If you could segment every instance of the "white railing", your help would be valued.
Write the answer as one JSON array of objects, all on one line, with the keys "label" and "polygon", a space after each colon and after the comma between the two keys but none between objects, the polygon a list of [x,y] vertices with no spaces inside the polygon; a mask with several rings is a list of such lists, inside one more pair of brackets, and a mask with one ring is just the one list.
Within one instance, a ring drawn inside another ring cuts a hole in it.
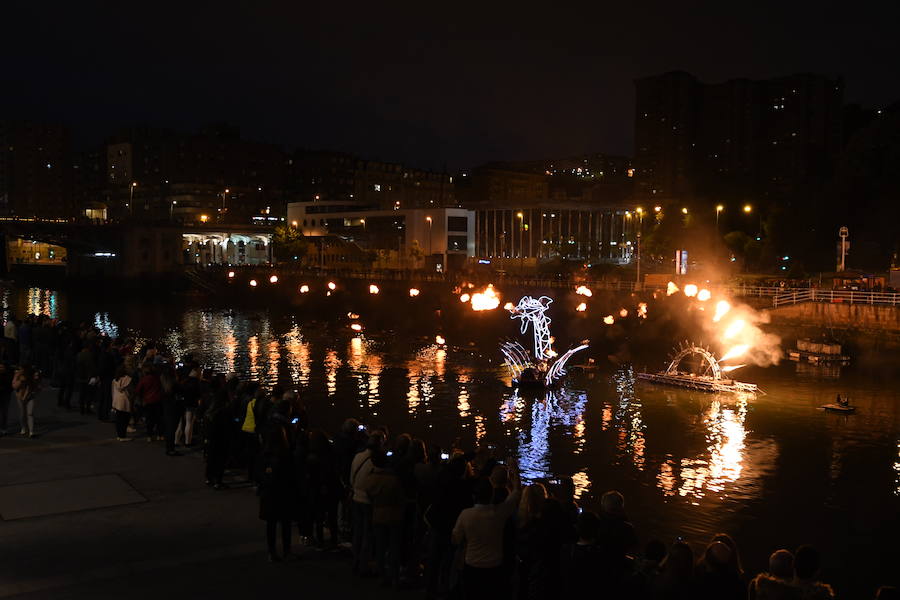
[{"label": "white railing", "polygon": [[888,306],[900,306],[900,293],[834,290],[811,289],[804,289],[784,290],[773,297],[773,306],[776,307],[806,302],[835,303],[860,304]]}]

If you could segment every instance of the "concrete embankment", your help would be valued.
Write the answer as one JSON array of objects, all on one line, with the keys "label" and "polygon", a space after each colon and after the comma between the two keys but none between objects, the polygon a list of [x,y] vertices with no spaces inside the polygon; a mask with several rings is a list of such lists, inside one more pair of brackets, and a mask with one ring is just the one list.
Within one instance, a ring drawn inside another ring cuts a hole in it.
[{"label": "concrete embankment", "polygon": [[832,337],[850,347],[865,351],[880,350],[900,350],[900,307],[839,303],[824,303],[809,302],[775,308],[766,311],[771,318],[771,322],[768,328],[787,339]]}]

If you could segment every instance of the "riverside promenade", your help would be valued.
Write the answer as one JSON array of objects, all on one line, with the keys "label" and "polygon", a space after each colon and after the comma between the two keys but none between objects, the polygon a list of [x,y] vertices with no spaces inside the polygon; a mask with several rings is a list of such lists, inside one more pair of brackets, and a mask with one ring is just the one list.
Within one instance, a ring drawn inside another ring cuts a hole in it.
[{"label": "riverside promenade", "polygon": [[[16,435],[0,436],[0,598],[46,599],[107,598],[255,598],[277,592],[298,593],[310,598],[395,597],[399,594],[380,587],[376,580],[360,580],[351,576],[349,562],[343,554],[318,552],[300,545],[294,531],[295,549],[301,559],[272,565],[267,561],[264,523],[258,519],[258,503],[253,488],[237,483],[242,476],[236,474],[233,488],[217,492],[204,485],[202,452],[196,450],[179,457],[166,457],[163,442],[147,442],[145,437],[124,443],[116,441],[112,424],[56,408],[55,389],[45,388],[39,396],[36,418],[38,438],[29,439]],[[18,431],[18,411],[11,406],[10,431]],[[398,592],[404,597],[418,592]]]}]

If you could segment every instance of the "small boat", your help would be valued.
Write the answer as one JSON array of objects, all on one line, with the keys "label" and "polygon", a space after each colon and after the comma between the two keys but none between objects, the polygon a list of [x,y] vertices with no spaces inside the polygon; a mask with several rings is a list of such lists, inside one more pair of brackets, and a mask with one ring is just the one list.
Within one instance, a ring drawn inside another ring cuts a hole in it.
[{"label": "small boat", "polygon": [[851,405],[843,405],[835,403],[830,403],[821,406],[820,409],[827,411],[832,411],[846,413],[852,413],[856,411],[856,407]]}]

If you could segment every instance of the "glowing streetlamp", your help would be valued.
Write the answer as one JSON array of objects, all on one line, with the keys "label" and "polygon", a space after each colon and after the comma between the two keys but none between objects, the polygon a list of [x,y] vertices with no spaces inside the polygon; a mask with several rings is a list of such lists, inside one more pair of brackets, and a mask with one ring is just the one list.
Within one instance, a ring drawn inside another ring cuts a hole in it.
[{"label": "glowing streetlamp", "polygon": [[516,215],[519,220],[519,248],[520,270],[521,271],[523,267],[524,253],[524,216],[523,212],[519,211]]},{"label": "glowing streetlamp", "polygon": [[426,220],[428,224],[428,252],[429,258],[432,254],[432,217],[427,215]]},{"label": "glowing streetlamp", "polygon": [[753,209],[751,205],[750,204],[746,204],[743,208],[743,211],[748,214],[752,212]]},{"label": "glowing streetlamp", "polygon": [[129,198],[129,210],[130,214],[133,214],[133,198],[134,188],[138,185],[137,182],[132,182],[129,188],[130,193]]},{"label": "glowing streetlamp", "polygon": [[642,231],[643,211],[642,207],[637,207],[636,212],[639,220],[636,240],[637,238],[637,250],[636,273],[636,289],[640,290],[642,286],[641,279],[641,239]]},{"label": "glowing streetlamp", "polygon": [[683,207],[681,210],[682,213],[686,215],[689,213],[687,212],[689,212],[687,207]]}]

